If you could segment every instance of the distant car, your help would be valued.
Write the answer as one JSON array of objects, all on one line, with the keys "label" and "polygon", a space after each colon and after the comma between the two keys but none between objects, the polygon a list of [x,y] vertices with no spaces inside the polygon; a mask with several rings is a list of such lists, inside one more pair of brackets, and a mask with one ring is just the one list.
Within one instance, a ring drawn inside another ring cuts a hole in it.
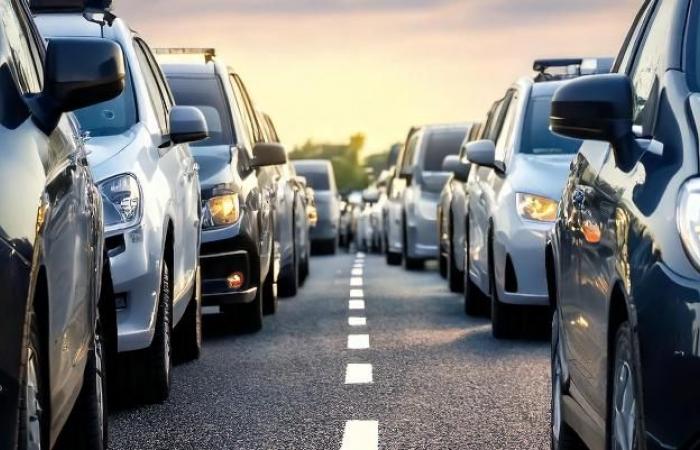
[{"label": "distant car", "polygon": [[388,231],[390,255],[401,255],[397,258],[403,261],[405,268],[410,270],[421,269],[426,259],[438,259],[437,224],[436,212],[440,193],[450,174],[442,172],[442,164],[447,155],[457,155],[469,128],[466,124],[459,125],[433,125],[411,129],[404,151],[400,154],[397,172],[397,177],[392,184],[390,197]]},{"label": "distant car", "polygon": [[201,258],[203,306],[218,306],[224,315],[254,332],[263,328],[263,315],[276,312],[277,302],[275,265],[274,208],[273,200],[277,187],[269,175],[264,178],[261,168],[286,163],[286,151],[280,144],[264,142],[252,102],[240,77],[217,58],[213,50],[203,50],[201,62],[179,63],[166,63],[166,57],[188,52],[180,49],[159,49],[158,53],[164,62],[163,67],[178,105],[195,105],[204,112],[210,131],[210,138],[191,146],[199,167],[203,214]]},{"label": "distant car", "polygon": [[552,447],[559,448],[626,449],[696,449],[700,447],[700,192],[699,146],[700,126],[700,73],[698,69],[700,50],[700,3],[693,1],[644,1],[616,62],[614,74],[580,78],[561,87],[553,97],[550,124],[554,132],[570,138],[585,140],[569,171],[547,254],[550,301],[553,308],[551,369],[552,377]]},{"label": "distant car", "polygon": [[197,167],[187,144],[208,136],[203,114],[196,108],[175,106],[165,79],[146,42],[120,18],[104,19],[104,14],[92,12],[58,13],[37,9],[36,20],[43,36],[48,39],[91,36],[117,43],[123,50],[127,64],[126,87],[119,97],[75,112],[81,128],[88,138],[88,159],[103,200],[106,238],[117,317],[119,363],[112,379],[121,383],[128,395],[137,401],[162,402],[168,397],[171,385],[173,350],[186,359],[198,358],[201,347],[201,307],[199,269],[199,254],[201,215]]},{"label": "distant car", "polygon": [[335,254],[338,246],[338,232],[340,211],[339,206],[339,195],[337,190],[334,171],[330,161],[322,160],[298,160],[293,163],[298,174],[306,178],[308,184],[314,191],[316,207],[318,214],[318,221],[316,226],[311,229],[311,236],[312,247],[323,253]]},{"label": "distant car", "polygon": [[[573,76],[557,77],[549,74],[549,69],[564,67],[571,73],[573,67],[598,67],[598,60],[538,60],[533,67],[541,73],[536,79],[524,78],[513,84],[504,96],[500,116],[500,131],[494,138],[469,143],[466,150],[468,159],[472,164],[472,173],[467,184],[468,261],[467,268],[469,280],[465,308],[468,313],[478,311],[480,295],[490,295],[492,331],[495,338],[512,337],[528,325],[526,312],[528,307],[549,305],[544,263],[545,236],[553,225],[559,200],[572,159],[581,145],[580,141],[554,135],[549,129],[549,115],[553,92]],[[602,60],[602,70],[609,70],[608,60]]]},{"label": "distant car", "polygon": [[0,242],[0,282],[3,288],[0,317],[0,449],[52,449],[56,443],[70,449],[107,448],[106,378],[103,371],[107,363],[106,321],[114,317],[112,298],[101,295],[105,259],[101,195],[93,182],[79,130],[70,112],[117,96],[124,88],[125,66],[120,48],[111,41],[86,37],[78,39],[52,39],[46,49],[24,2],[20,0],[0,0],[2,19],[0,26],[0,57],[3,61],[1,95],[3,113],[0,118]]},{"label": "distant car", "polygon": [[466,144],[479,138],[481,127],[478,123],[470,126],[470,131],[461,148],[459,155],[448,155],[443,162],[443,171],[451,175],[441,193],[437,211],[438,223],[438,239],[440,251],[439,260],[440,274],[448,280],[448,284],[452,292],[462,292],[464,285],[464,262],[466,226],[466,182],[468,178],[471,165],[467,160],[466,151]]},{"label": "distant car", "polygon": [[377,252],[379,247],[381,230],[379,229],[375,214],[375,206],[379,199],[379,192],[376,186],[372,186],[363,191],[362,196],[363,205],[359,208],[360,212],[358,219],[356,242],[359,249],[365,252]]}]

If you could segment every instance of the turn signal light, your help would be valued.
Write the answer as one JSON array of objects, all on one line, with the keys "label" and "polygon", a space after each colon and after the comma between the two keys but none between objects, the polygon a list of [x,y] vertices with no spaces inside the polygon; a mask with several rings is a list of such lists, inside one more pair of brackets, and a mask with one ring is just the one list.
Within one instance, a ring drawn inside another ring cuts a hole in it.
[{"label": "turn signal light", "polygon": [[240,272],[236,272],[234,273],[233,273],[227,277],[227,282],[229,289],[239,289],[243,286],[244,282],[244,277],[242,273]]}]

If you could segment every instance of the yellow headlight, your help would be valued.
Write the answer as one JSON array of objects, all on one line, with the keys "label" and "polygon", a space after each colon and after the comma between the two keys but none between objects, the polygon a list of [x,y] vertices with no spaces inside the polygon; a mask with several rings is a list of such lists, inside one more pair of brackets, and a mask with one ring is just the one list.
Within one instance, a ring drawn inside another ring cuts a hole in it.
[{"label": "yellow headlight", "polygon": [[516,196],[517,206],[518,212],[523,219],[544,222],[554,222],[556,218],[558,203],[554,200],[544,197],[536,195],[518,193]]},{"label": "yellow headlight", "polygon": [[240,208],[238,196],[237,194],[225,194],[227,195],[216,196],[207,201],[210,217],[211,215],[211,223],[215,226],[222,226],[231,225],[237,222],[240,216]]}]

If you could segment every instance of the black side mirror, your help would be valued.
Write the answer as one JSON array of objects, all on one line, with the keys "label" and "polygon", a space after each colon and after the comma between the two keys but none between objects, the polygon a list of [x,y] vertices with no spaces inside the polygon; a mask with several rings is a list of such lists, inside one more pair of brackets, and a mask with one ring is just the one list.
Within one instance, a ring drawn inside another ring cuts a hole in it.
[{"label": "black side mirror", "polygon": [[496,148],[494,142],[490,140],[479,140],[468,143],[466,147],[466,152],[468,160],[473,164],[480,166],[494,168],[495,166],[495,156]]},{"label": "black side mirror", "polygon": [[462,161],[458,155],[448,155],[443,162],[442,169],[444,172],[448,172],[454,174],[455,179],[461,182],[466,182],[468,178],[471,165]]},{"label": "black side mirror", "polygon": [[175,106],[170,110],[169,121],[170,139],[175,144],[187,143],[200,141],[209,137],[208,127],[204,115],[198,108],[189,106]]},{"label": "black side mirror", "polygon": [[287,156],[285,148],[283,145],[276,143],[259,143],[254,146],[253,151],[254,160],[252,165],[255,167],[262,167],[286,164],[287,160]]},{"label": "black side mirror", "polygon": [[122,51],[118,44],[109,40],[96,38],[51,38],[47,45],[44,79],[44,91],[32,100],[32,109],[35,119],[42,130],[48,134],[57,126],[61,114],[109,100],[121,94],[125,85],[125,66]]}]

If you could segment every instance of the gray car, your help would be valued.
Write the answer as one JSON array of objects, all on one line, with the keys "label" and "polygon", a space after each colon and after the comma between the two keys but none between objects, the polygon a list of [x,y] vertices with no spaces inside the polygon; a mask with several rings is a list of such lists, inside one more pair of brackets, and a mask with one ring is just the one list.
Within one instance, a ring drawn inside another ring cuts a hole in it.
[{"label": "gray car", "polygon": [[176,349],[184,359],[198,358],[201,346],[201,319],[199,269],[199,253],[201,218],[199,181],[195,162],[187,143],[207,137],[207,128],[202,113],[196,108],[175,106],[164,77],[147,44],[120,19],[104,20],[101,13],[41,13],[35,18],[44,38],[67,37],[94,37],[116,42],[122,49],[127,62],[126,87],[122,94],[114,99],[76,112],[76,116],[87,139],[88,160],[103,201],[105,216],[105,235],[117,317],[119,373],[111,376],[139,401],[162,402],[168,397],[171,382],[172,348]]},{"label": "gray car", "polygon": [[310,237],[312,246],[321,253],[335,254],[337,250],[340,212],[339,203],[339,196],[336,185],[334,171],[330,161],[324,160],[300,160],[293,163],[298,174],[306,178],[308,185],[314,190],[318,221],[315,227],[311,228]]}]

